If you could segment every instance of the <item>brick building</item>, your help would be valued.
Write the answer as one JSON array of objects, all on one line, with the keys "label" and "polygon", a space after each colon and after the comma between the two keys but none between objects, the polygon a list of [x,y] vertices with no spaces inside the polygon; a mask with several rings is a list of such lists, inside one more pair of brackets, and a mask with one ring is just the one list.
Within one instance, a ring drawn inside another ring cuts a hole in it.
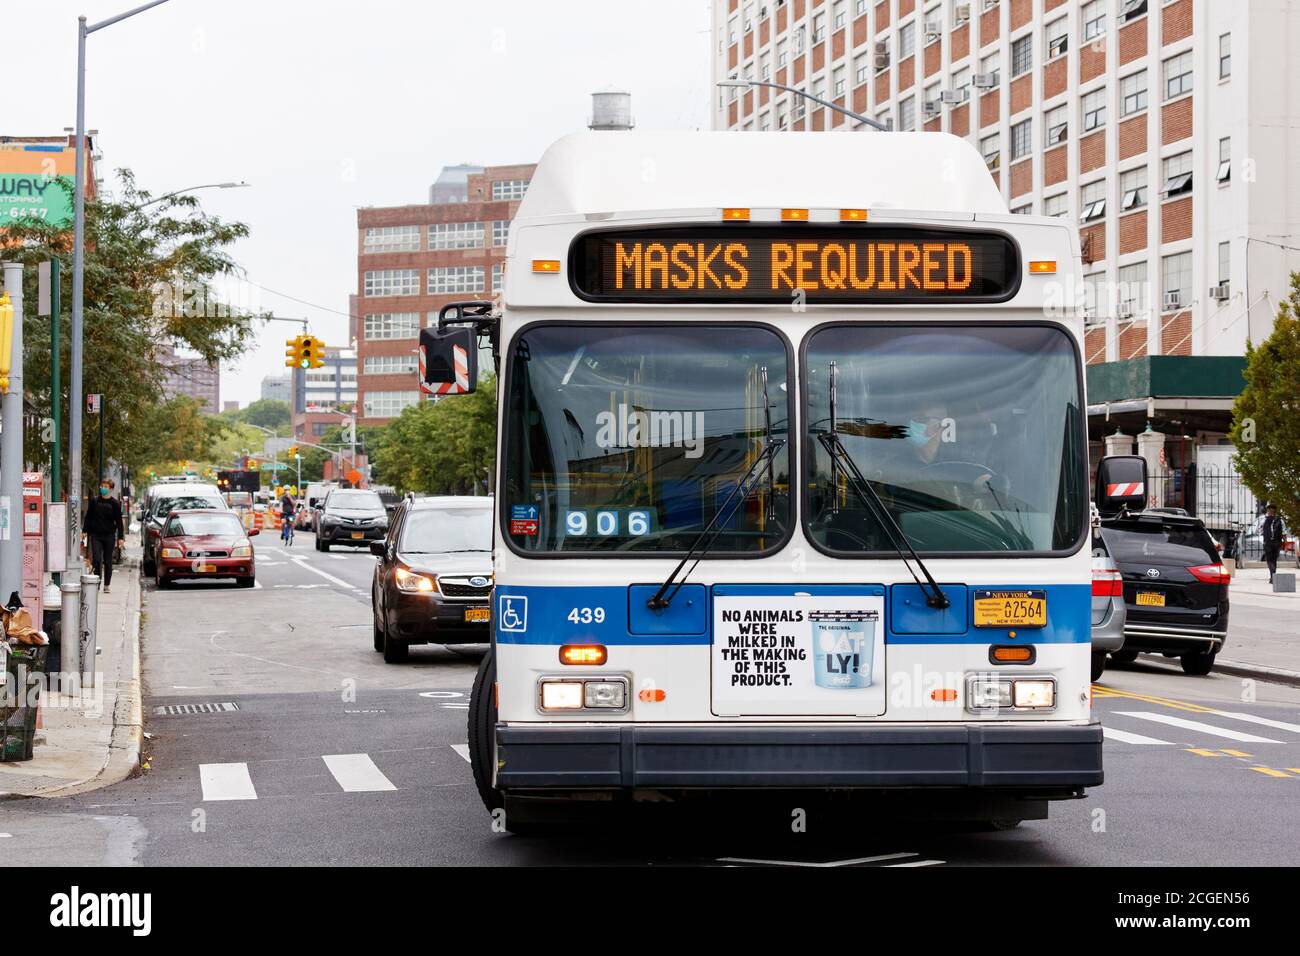
[{"label": "brick building", "polygon": [[[984,157],[1012,212],[1066,217],[1078,223],[1087,301],[1086,353],[1094,440],[1102,427],[1140,430],[1149,418],[1161,429],[1218,440],[1241,377],[1225,374],[1219,357],[1242,357],[1246,340],[1267,336],[1291,270],[1300,268],[1300,76],[1283,65],[1300,62],[1300,4],[1292,0],[797,0],[714,0],[713,80],[755,79],[793,86],[900,130],[945,131],[966,138]],[[719,130],[852,130],[865,125],[785,91],[760,88],[715,90],[712,125]],[[1156,382],[1176,382],[1180,394],[1158,394]]]},{"label": "brick building", "polygon": [[359,209],[357,224],[358,275],[357,320],[357,386],[361,425],[381,424],[420,400],[416,353],[419,329],[435,319],[439,308],[451,301],[492,297],[501,287],[509,225],[532,176],[534,165],[483,167],[461,166],[447,167],[429,192],[436,202],[407,206]]}]

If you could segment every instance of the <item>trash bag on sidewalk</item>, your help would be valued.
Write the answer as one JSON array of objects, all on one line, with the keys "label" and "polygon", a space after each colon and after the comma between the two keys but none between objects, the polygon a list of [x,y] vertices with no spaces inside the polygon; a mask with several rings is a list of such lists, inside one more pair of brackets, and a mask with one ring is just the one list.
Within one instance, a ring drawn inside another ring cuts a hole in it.
[{"label": "trash bag on sidewalk", "polygon": [[0,656],[4,657],[3,668],[4,682],[0,689],[0,761],[19,761],[32,759],[41,689],[48,650],[48,645],[20,644],[0,640]]}]

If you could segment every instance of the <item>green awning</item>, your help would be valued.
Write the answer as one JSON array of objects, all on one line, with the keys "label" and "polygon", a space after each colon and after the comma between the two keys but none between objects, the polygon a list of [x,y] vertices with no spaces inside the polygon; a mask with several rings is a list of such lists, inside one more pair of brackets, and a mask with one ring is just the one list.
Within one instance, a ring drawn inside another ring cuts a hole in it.
[{"label": "green awning", "polygon": [[1153,356],[1128,360],[1090,365],[1086,367],[1087,400],[1089,405],[1161,397],[1234,398],[1244,389],[1245,356]]}]

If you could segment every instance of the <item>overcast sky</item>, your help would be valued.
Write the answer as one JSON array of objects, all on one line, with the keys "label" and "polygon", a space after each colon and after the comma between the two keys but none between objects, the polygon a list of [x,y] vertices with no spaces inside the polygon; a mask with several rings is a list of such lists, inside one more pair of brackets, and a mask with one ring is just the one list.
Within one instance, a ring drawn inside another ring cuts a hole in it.
[{"label": "overcast sky", "polygon": [[[236,293],[246,302],[285,316],[304,317],[331,344],[345,344],[348,294],[356,291],[355,208],[422,202],[442,166],[462,162],[486,165],[533,162],[549,142],[586,124],[592,91],[614,85],[630,91],[639,129],[708,128],[709,0],[465,0],[170,0],[162,6],[93,34],[87,41],[87,129],[99,129],[105,169],[131,168],[141,186],[157,194],[202,183],[244,180],[252,187],[199,193],[212,213],[249,224],[252,235],[233,251],[253,285]],[[0,132],[10,135],[58,134],[75,123],[76,17],[84,13],[92,23],[134,7],[144,0],[0,0],[5,16],[5,74],[8,80]],[[295,328],[274,322],[261,330],[257,347],[222,371],[222,400],[255,401],[263,375],[283,373],[283,341]]]}]

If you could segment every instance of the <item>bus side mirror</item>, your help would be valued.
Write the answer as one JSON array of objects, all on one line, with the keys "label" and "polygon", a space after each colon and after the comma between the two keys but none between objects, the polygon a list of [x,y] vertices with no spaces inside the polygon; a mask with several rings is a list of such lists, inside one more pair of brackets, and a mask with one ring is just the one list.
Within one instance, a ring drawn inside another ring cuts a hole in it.
[{"label": "bus side mirror", "polygon": [[420,331],[419,361],[422,390],[433,395],[469,394],[475,391],[477,383],[477,333],[471,326],[454,326],[442,329],[426,328]]},{"label": "bus side mirror", "polygon": [[1147,466],[1146,460],[1140,456],[1110,456],[1102,458],[1098,464],[1096,475],[1095,501],[1099,512],[1105,516],[1117,515],[1124,510],[1137,512],[1144,509],[1146,504]]}]

